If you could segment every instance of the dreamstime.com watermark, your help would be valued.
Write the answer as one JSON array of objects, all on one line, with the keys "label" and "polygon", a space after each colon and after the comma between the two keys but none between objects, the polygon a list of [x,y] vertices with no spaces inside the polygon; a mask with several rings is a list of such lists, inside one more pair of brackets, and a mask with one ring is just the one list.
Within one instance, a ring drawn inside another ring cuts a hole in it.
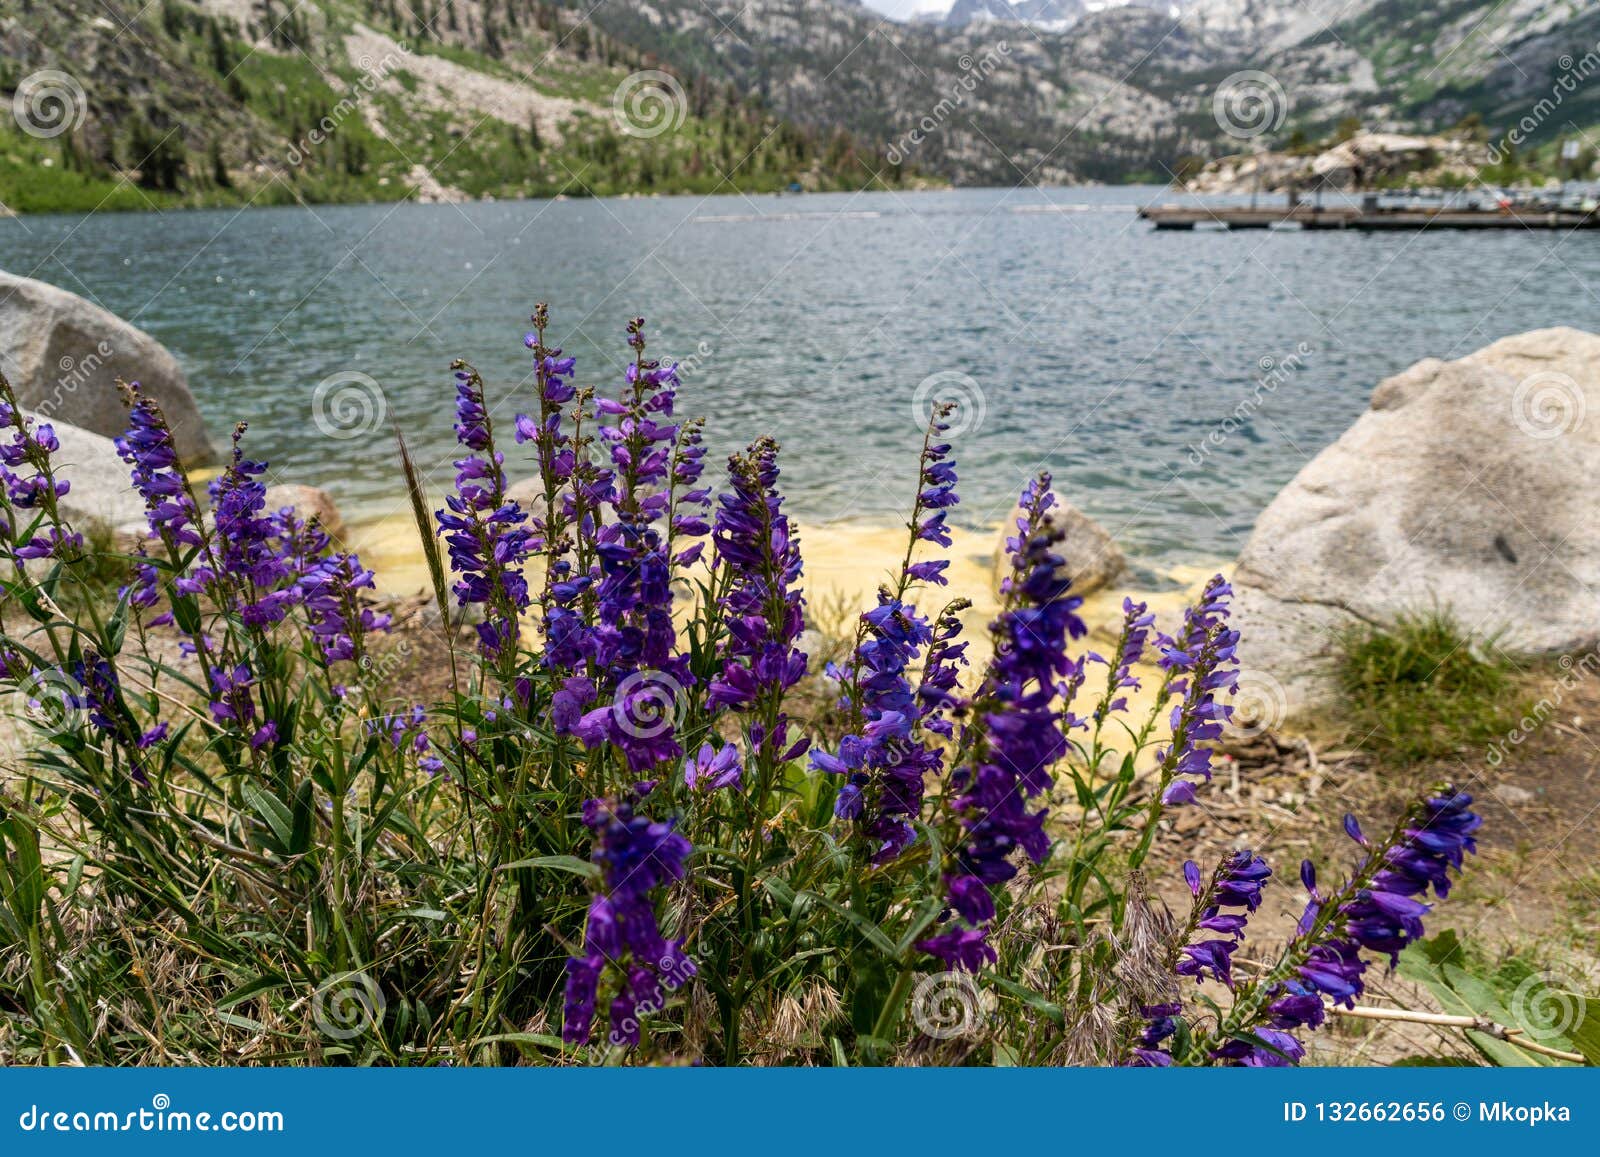
[{"label": "dreamstime.com watermark", "polygon": [[360,74],[351,89],[300,140],[290,146],[286,158],[290,165],[297,167],[303,163],[310,152],[327,142],[337,130],[350,116],[355,114],[366,100],[412,54],[408,43],[400,42],[396,44],[397,51],[390,51],[376,61],[365,54],[356,60]]},{"label": "dreamstime.com watermark", "polygon": [[960,73],[945,96],[909,130],[885,149],[885,157],[891,165],[899,165],[951,117],[965,107],[968,99],[1000,66],[1010,55],[1009,44],[1003,39],[976,59],[970,54],[962,54],[957,61]]},{"label": "dreamstime.com watermark", "polygon": [[1600,673],[1600,647],[1577,656],[1564,655],[1557,661],[1562,673],[1553,682],[1544,694],[1503,737],[1490,743],[1485,753],[1485,759],[1489,766],[1498,767],[1509,753],[1541,730],[1557,712],[1565,700],[1580,687]]},{"label": "dreamstime.com watermark", "polygon": [[1303,341],[1298,343],[1292,353],[1282,358],[1262,357],[1257,364],[1260,371],[1253,390],[1204,438],[1188,447],[1188,464],[1192,467],[1202,467],[1214,449],[1220,448],[1234,432],[1251,419],[1264,403],[1302,367],[1313,348]]},{"label": "dreamstime.com watermark", "polygon": [[216,1112],[171,1109],[171,1099],[166,1093],[156,1093],[149,1106],[123,1111],[104,1109],[60,1109],[32,1104],[19,1115],[18,1125],[21,1132],[33,1134],[70,1133],[178,1133],[201,1132],[243,1133],[282,1133],[286,1131],[284,1113],[277,1110],[249,1109],[227,1109]]},{"label": "dreamstime.com watermark", "polygon": [[628,75],[614,90],[612,100],[613,115],[619,129],[626,135],[641,139],[649,139],[678,130],[686,120],[689,110],[688,99],[680,81],[672,74],[659,70],[641,70]]},{"label": "dreamstime.com watermark", "polygon": [[1600,42],[1581,57],[1575,58],[1570,54],[1564,54],[1555,62],[1561,71],[1551,87],[1549,95],[1541,98],[1500,139],[1489,144],[1488,153],[1491,163],[1498,165],[1507,159],[1513,150],[1522,146],[1573,96],[1600,71]]}]

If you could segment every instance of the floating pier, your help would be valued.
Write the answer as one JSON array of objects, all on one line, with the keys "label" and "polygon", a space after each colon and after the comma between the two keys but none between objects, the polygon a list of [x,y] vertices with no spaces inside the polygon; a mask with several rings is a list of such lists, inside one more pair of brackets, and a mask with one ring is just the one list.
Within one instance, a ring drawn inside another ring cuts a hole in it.
[{"label": "floating pier", "polygon": [[1300,201],[1286,207],[1164,205],[1141,208],[1140,217],[1153,223],[1157,230],[1191,230],[1198,226],[1214,226],[1229,230],[1253,230],[1296,226],[1306,230],[1360,230],[1484,229],[1563,230],[1600,229],[1600,211],[1594,208],[1500,203],[1489,205],[1384,206],[1371,196],[1360,205],[1319,206]]}]

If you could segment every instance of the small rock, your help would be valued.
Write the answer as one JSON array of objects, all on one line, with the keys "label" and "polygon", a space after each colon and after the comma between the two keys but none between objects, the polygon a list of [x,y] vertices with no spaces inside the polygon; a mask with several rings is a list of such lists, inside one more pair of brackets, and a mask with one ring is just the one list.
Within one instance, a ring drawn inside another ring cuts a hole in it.
[{"label": "small rock", "polygon": [[1503,803],[1512,806],[1530,803],[1536,799],[1536,795],[1533,791],[1511,784],[1503,783],[1493,786],[1492,793]]},{"label": "small rock", "polygon": [[[1055,524],[1065,530],[1066,536],[1056,550],[1066,559],[1066,569],[1072,580],[1072,594],[1082,596],[1108,586],[1126,567],[1126,558],[1109,533],[1095,521],[1071,504],[1059,499],[1048,515]],[[1011,574],[1011,562],[1004,540],[1014,535],[1021,511],[1017,508],[1003,526],[1001,540],[995,552],[994,567],[997,582]]]},{"label": "small rock", "polygon": [[522,510],[530,511],[535,503],[542,500],[544,493],[542,480],[536,477],[519,480],[506,487],[505,498],[515,501]]},{"label": "small rock", "polygon": [[266,501],[265,510],[269,513],[274,513],[285,507],[291,507],[304,519],[317,518],[324,532],[335,538],[342,538],[345,528],[340,513],[331,496],[320,488],[295,484],[281,484],[268,488],[265,497]]}]

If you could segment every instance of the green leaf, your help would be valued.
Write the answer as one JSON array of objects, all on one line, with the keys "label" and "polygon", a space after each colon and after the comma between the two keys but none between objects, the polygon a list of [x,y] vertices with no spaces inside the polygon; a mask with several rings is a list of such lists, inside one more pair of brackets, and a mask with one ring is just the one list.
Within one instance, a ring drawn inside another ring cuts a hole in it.
[{"label": "green leaf", "polygon": [[287,851],[291,845],[294,828],[294,819],[288,807],[274,795],[250,781],[245,781],[241,790],[245,799],[260,818],[265,821],[278,841],[279,849]]},{"label": "green leaf", "polygon": [[311,850],[315,826],[316,813],[313,781],[309,778],[302,780],[295,794],[293,814],[293,827],[287,849],[293,855],[303,855]]},{"label": "green leaf", "polygon": [[220,1011],[227,1010],[262,993],[289,986],[290,982],[285,977],[274,975],[264,975],[255,978],[227,995],[215,1007]]},{"label": "green leaf", "polygon": [[987,980],[996,987],[1018,998],[1026,1005],[1061,1027],[1065,1027],[1065,1016],[1060,1006],[1034,991],[1008,978],[996,975],[990,975]]},{"label": "green leaf", "polygon": [[852,924],[869,943],[880,950],[888,959],[899,960],[899,951],[894,943],[881,928],[865,917],[849,908],[815,892],[807,891],[800,894],[840,916]]},{"label": "green leaf", "polygon": [[527,1044],[556,1049],[564,1052],[572,1050],[559,1037],[547,1034],[527,1032],[514,1032],[478,1038],[472,1042],[474,1047],[481,1045],[497,1043]]},{"label": "green leaf", "polygon": [[438,922],[443,922],[449,919],[449,915],[445,912],[437,909],[423,908],[418,907],[397,912],[396,916],[428,920]]},{"label": "green leaf", "polygon": [[587,879],[598,880],[601,874],[599,866],[593,863],[571,855],[550,855],[530,858],[516,861],[501,866],[496,870],[503,872],[528,868],[541,868],[567,872]]},{"label": "green leaf", "polygon": [[1569,1033],[1574,1050],[1582,1054],[1590,1065],[1600,1065],[1600,999],[1592,998],[1583,998],[1583,1009]]}]

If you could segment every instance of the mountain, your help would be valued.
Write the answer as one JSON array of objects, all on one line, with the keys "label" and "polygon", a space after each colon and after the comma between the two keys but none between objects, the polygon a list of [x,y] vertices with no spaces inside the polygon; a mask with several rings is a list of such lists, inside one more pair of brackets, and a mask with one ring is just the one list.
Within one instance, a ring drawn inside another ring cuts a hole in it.
[{"label": "mountain", "polygon": [[757,95],[687,70],[661,71],[654,56],[606,35],[575,12],[541,0],[8,0],[0,16],[0,101],[17,115],[0,118],[0,211],[157,207],[168,204],[309,202],[694,191],[850,188],[916,178],[914,166],[880,173],[861,159],[871,151],[838,127],[801,126],[771,111]]},{"label": "mountain", "polygon": [[1103,11],[1062,33],[982,20],[962,26],[891,22],[856,5],[819,0],[650,0],[649,5],[593,5],[590,21],[621,42],[640,45],[673,66],[721,77],[760,96],[782,115],[807,125],[845,125],[858,137],[875,144],[884,163],[902,158],[962,184],[1015,184],[1122,179],[1137,173],[1164,179],[1167,164],[1191,147],[1167,90],[1183,85],[1188,74],[1219,62],[1215,54],[1170,17],[1140,6]]},{"label": "mountain", "polygon": [[[1166,179],[1204,159],[1263,148],[1293,149],[1355,130],[1434,134],[1459,125],[1510,158],[1502,180],[1550,168],[1559,144],[1600,123],[1600,4],[1578,0],[958,0],[941,20],[892,21],[854,0],[77,0],[8,0],[0,21],[0,99],[27,113],[0,123],[0,204],[20,209],[301,201],[893,186],[930,180],[1003,185]],[[47,121],[50,108],[66,109],[66,130]]]},{"label": "mountain", "polygon": [[964,27],[974,22],[987,21],[1022,24],[1040,29],[1065,30],[1090,15],[1108,9],[1127,6],[1143,7],[1170,15],[1180,12],[1184,4],[1195,0],[1017,0],[1016,4],[1003,0],[956,0],[941,22],[950,27]]}]

